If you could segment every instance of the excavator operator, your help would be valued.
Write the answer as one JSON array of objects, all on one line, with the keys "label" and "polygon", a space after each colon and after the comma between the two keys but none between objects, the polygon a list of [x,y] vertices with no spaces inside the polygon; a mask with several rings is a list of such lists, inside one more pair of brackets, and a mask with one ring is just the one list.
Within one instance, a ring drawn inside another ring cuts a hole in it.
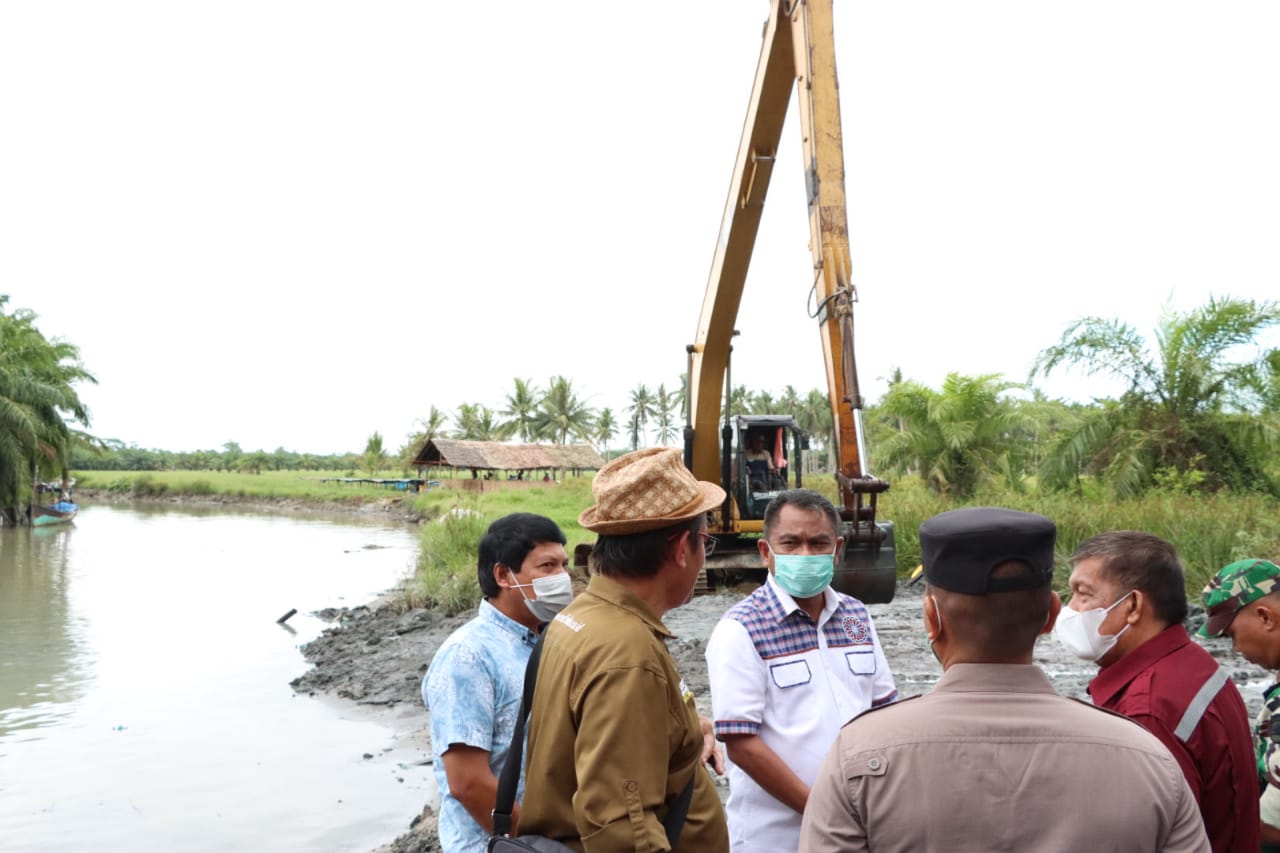
[{"label": "excavator operator", "polygon": [[764,435],[758,431],[754,431],[749,436],[749,445],[745,455],[745,462],[748,470],[750,489],[754,491],[764,491],[772,488],[778,477],[778,472],[774,464],[772,456],[765,448]]}]

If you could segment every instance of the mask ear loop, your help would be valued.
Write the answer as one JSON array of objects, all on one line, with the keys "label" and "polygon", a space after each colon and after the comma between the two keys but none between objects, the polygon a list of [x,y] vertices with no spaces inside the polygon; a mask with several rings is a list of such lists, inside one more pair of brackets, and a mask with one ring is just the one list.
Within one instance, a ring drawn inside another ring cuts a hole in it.
[{"label": "mask ear loop", "polygon": [[937,624],[938,632],[927,637],[931,647],[936,640],[942,629],[942,622],[941,611],[935,596],[931,594],[927,597],[933,602],[935,615],[935,620]]},{"label": "mask ear loop", "polygon": [[515,576],[514,570],[508,567],[508,575],[512,582],[512,588],[518,589],[523,599],[528,601],[537,599],[529,599],[528,595],[523,592],[523,590],[526,585],[520,584]]}]

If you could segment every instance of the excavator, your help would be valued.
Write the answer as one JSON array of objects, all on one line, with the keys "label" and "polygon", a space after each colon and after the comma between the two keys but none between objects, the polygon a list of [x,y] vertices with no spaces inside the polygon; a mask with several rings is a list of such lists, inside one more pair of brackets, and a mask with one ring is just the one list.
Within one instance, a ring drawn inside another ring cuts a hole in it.
[{"label": "excavator", "polygon": [[808,439],[792,415],[735,415],[731,409],[730,360],[734,328],[792,90],[798,97],[813,267],[808,306],[819,327],[834,427],[836,470],[844,547],[832,586],[867,603],[890,602],[896,589],[897,568],[893,523],[877,518],[877,500],[890,484],[868,473],[860,394],[855,363],[853,309],[858,296],[852,282],[844,181],[843,150],[833,31],[833,0],[772,0],[748,109],[694,343],[688,346],[687,419],[684,431],[684,462],[698,479],[721,483],[727,494],[724,504],[711,514],[708,530],[717,540],[717,548],[707,562],[707,585],[741,575],[764,576],[756,542],[762,533],[764,508],[777,491],[802,485]]}]

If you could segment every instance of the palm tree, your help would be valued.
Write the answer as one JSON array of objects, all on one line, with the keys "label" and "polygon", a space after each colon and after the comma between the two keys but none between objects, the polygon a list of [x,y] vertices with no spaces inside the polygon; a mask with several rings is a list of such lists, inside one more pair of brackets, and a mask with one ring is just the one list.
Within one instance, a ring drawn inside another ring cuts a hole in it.
[{"label": "palm tree", "polygon": [[778,410],[792,415],[797,417],[801,406],[801,401],[795,388],[791,385],[786,385],[782,394],[777,403]]},{"label": "palm tree", "polygon": [[427,417],[416,419],[415,426],[420,427],[408,435],[397,456],[397,460],[403,469],[408,470],[417,456],[425,447],[427,443],[444,434],[444,426],[447,420],[447,415],[432,404]]},{"label": "palm tree", "polygon": [[596,418],[595,433],[595,438],[602,456],[607,452],[609,443],[617,433],[618,426],[611,409],[606,407],[601,410]]},{"label": "palm tree", "polygon": [[[1213,298],[1205,305],[1183,314],[1165,310],[1156,327],[1154,348],[1133,328],[1112,318],[1086,317],[1067,327],[1059,343],[1041,352],[1030,374],[1046,376],[1061,366],[1079,366],[1085,373],[1109,375],[1124,381],[1126,388],[1119,400],[1107,400],[1089,410],[1061,433],[1050,449],[1041,475],[1048,485],[1067,485],[1086,472],[1100,474],[1120,494],[1138,494],[1162,476],[1195,472],[1202,488],[1260,489],[1274,493],[1280,490],[1267,474],[1266,461],[1274,451],[1279,424],[1260,398],[1258,378],[1267,374],[1269,354],[1256,351],[1257,335],[1280,322],[1280,302]],[[1240,358],[1250,346],[1255,348],[1254,358]]]},{"label": "palm tree", "polygon": [[511,436],[511,428],[501,421],[497,413],[483,405],[464,403],[459,406],[456,420],[458,425],[453,435],[460,440],[481,441],[503,441]]},{"label": "palm tree", "polygon": [[[837,464],[834,437],[834,421],[827,393],[813,388],[805,397],[796,416],[801,428],[810,436],[812,450],[817,451],[823,449],[827,451],[828,461],[827,470],[834,471]],[[809,470],[818,470],[816,464]],[[817,463],[811,454],[810,459]]]},{"label": "palm tree", "polygon": [[383,437],[376,431],[368,438],[362,458],[365,470],[369,473],[370,478],[376,477],[377,473],[386,465],[387,457],[383,444]]},{"label": "palm tree", "polygon": [[657,443],[668,447],[675,439],[678,433],[675,418],[679,402],[675,394],[667,392],[664,385],[660,384],[657,389],[653,407],[657,425]]},{"label": "palm tree", "polygon": [[571,381],[562,376],[556,376],[551,379],[546,393],[541,400],[535,424],[538,434],[550,437],[556,444],[566,444],[570,436],[583,441],[591,440],[594,423],[594,415],[590,408],[579,398],[573,389]]},{"label": "palm tree", "polygon": [[525,442],[531,442],[534,438],[533,428],[537,414],[539,389],[529,380],[515,378],[513,392],[506,396],[506,408],[499,413],[507,419],[506,423],[513,429],[513,434],[517,435]]},{"label": "palm tree", "polygon": [[1004,395],[1011,389],[1022,387],[995,374],[970,377],[953,373],[948,375],[938,392],[912,380],[895,384],[881,401],[880,408],[886,414],[899,420],[904,428],[889,435],[880,446],[878,456],[891,471],[919,473],[933,491],[963,497],[971,495],[983,477],[997,472],[1008,476],[1015,447],[1015,433],[1033,428],[1014,401]]},{"label": "palm tree", "polygon": [[631,416],[630,425],[630,433],[632,450],[639,449],[644,440],[647,423],[654,415],[654,399],[646,385],[642,383],[633,390],[630,395],[631,404],[628,410]]},{"label": "palm tree", "polygon": [[78,443],[89,444],[95,441],[78,427],[88,427],[89,417],[73,386],[79,382],[97,382],[80,364],[78,348],[64,341],[46,339],[35,326],[36,315],[25,308],[6,313],[8,297],[0,294],[0,506],[13,509],[29,488],[32,474],[61,476],[66,473],[71,452]]},{"label": "palm tree", "polygon": [[447,415],[438,409],[435,405],[431,405],[427,418],[419,418],[417,422],[422,428],[423,440],[423,444],[442,434],[444,425],[447,420]]}]

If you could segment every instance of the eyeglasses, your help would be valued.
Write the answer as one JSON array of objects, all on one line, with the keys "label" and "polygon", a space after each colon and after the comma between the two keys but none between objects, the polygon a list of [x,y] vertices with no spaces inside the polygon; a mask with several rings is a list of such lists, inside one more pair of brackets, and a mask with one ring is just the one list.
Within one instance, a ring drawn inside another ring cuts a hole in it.
[{"label": "eyeglasses", "polygon": [[703,545],[704,555],[710,557],[715,550],[718,540],[710,534],[701,531],[696,534],[703,539]]},{"label": "eyeglasses", "polygon": [[[698,531],[693,534],[702,539],[703,551],[705,556],[711,556],[715,550],[718,540],[712,535],[704,531]],[[668,535],[668,541],[674,541],[684,534],[683,533]]]}]

